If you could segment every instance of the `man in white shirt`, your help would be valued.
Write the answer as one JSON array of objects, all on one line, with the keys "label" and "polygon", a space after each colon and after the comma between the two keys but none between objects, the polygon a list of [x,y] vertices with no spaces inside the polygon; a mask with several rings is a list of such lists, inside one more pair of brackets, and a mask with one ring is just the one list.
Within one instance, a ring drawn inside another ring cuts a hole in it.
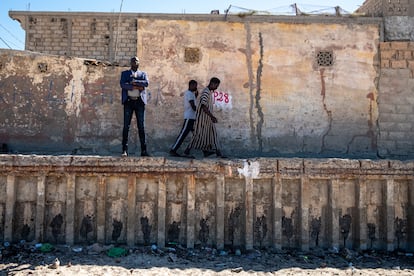
[{"label": "man in white shirt", "polygon": [[193,131],[196,117],[196,106],[195,102],[198,95],[197,87],[197,83],[194,79],[189,81],[189,86],[188,90],[184,94],[184,122],[180,132],[175,142],[172,146],[169,152],[171,156],[181,156],[177,151],[190,131]]}]

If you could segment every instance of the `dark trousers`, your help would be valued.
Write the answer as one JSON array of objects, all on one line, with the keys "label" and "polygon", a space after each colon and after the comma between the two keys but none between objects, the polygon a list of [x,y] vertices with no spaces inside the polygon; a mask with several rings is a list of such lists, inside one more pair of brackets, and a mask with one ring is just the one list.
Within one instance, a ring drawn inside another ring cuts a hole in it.
[{"label": "dark trousers", "polygon": [[190,131],[193,131],[194,127],[195,120],[193,119],[184,119],[184,122],[181,130],[176,140],[176,141],[171,148],[171,150],[176,151],[177,151],[179,147],[180,147],[184,140],[187,136]]},{"label": "dark trousers", "polygon": [[123,151],[128,151],[128,141],[130,126],[133,114],[135,112],[137,123],[138,132],[141,146],[141,151],[146,151],[146,143],[144,125],[145,109],[145,105],[140,97],[136,100],[128,99],[124,104],[124,124],[123,128],[122,147]]}]

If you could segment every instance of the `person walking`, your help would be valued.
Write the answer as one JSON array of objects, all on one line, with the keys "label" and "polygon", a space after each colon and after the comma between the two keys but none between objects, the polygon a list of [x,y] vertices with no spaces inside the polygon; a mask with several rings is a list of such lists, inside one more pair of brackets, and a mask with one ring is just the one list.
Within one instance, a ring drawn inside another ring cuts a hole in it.
[{"label": "person walking", "polygon": [[207,87],[202,90],[199,103],[197,107],[196,115],[196,119],[194,131],[192,138],[190,143],[184,152],[185,156],[190,156],[191,149],[201,149],[205,158],[215,153],[217,157],[225,158],[222,154],[217,132],[215,124],[219,121],[217,119],[213,114],[213,104],[212,95],[218,87],[220,83],[219,79],[215,77],[212,77]]},{"label": "person walking", "polygon": [[146,87],[148,87],[149,82],[146,72],[139,70],[139,61],[138,57],[132,57],[130,60],[130,70],[123,71],[121,74],[120,83],[122,90],[122,96],[121,98],[124,109],[124,121],[122,137],[122,156],[128,156],[128,143],[130,126],[133,114],[135,113],[137,121],[137,125],[141,148],[141,156],[148,156],[144,125],[145,111],[145,106],[147,103]]},{"label": "person walking", "polygon": [[188,90],[185,91],[184,96],[184,122],[180,132],[175,142],[172,146],[169,152],[170,156],[181,156],[177,151],[180,147],[190,131],[193,131],[196,117],[196,106],[195,102],[198,95],[197,87],[198,83],[194,80],[190,80],[189,83]]}]

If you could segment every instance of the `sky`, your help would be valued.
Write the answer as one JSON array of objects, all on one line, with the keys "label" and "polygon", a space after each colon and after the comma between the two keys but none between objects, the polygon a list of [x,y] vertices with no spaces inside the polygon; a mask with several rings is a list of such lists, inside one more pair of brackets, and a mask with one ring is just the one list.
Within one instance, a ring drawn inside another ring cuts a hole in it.
[{"label": "sky", "polygon": [[359,6],[363,4],[364,0],[302,0],[298,3],[293,0],[213,0],[206,1],[182,0],[175,1],[173,0],[149,0],[145,1],[131,0],[50,0],[34,0],[30,1],[24,0],[0,0],[0,48],[22,50],[24,50],[25,36],[25,31],[20,27],[20,23],[10,18],[8,14],[9,10],[18,11],[54,11],[75,12],[79,11],[84,12],[110,12],[117,13],[121,12],[142,13],[177,13],[196,14],[205,13],[209,14],[213,10],[219,10],[220,14],[224,14],[227,9],[234,13],[240,12],[246,9],[268,12],[274,14],[282,14],[293,15],[291,5],[296,3],[299,10],[306,12],[312,12],[317,11],[326,12],[330,12],[334,11],[334,7],[338,6],[348,13],[354,12]]}]

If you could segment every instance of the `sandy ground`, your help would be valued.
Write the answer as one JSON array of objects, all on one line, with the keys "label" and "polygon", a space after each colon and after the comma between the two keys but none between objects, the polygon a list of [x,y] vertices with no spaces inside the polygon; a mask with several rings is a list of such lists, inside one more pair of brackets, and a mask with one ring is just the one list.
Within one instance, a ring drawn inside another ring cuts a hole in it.
[{"label": "sandy ground", "polygon": [[96,244],[82,247],[56,246],[49,252],[42,252],[37,248],[28,245],[16,247],[12,246],[1,248],[2,258],[0,262],[0,275],[100,275],[200,275],[392,275],[414,275],[414,258],[411,253],[396,252],[392,253],[382,253],[373,251],[359,252],[348,250],[313,250],[307,253],[292,251],[253,250],[248,252],[234,251],[219,251],[208,248],[189,250],[179,247],[172,247],[161,250],[155,247],[147,247],[125,248],[125,256],[108,256],[111,247]]}]

